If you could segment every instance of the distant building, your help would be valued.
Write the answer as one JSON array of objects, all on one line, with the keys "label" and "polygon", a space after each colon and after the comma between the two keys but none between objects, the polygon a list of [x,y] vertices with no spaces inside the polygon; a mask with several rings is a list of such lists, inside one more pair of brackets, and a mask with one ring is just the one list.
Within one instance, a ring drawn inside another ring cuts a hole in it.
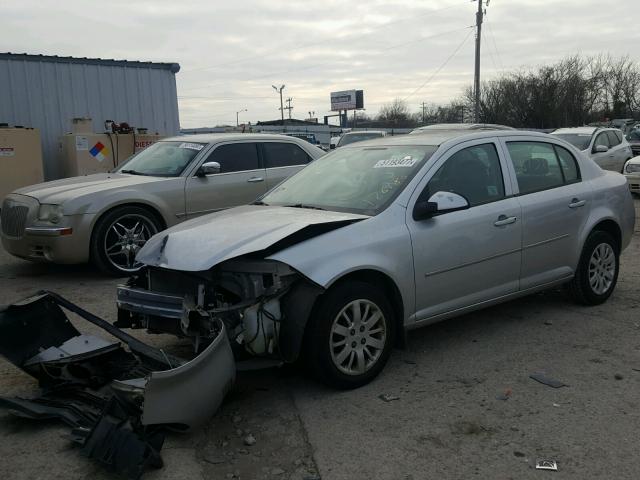
[{"label": "distant building", "polygon": [[177,63],[165,63],[5,53],[0,53],[0,123],[38,128],[41,132],[45,179],[59,178],[62,174],[62,168],[58,158],[58,138],[71,130],[72,118],[83,117],[92,119],[94,132],[104,132],[104,121],[125,122],[134,127],[145,127],[151,133],[174,135],[180,132],[175,74],[181,69]]}]

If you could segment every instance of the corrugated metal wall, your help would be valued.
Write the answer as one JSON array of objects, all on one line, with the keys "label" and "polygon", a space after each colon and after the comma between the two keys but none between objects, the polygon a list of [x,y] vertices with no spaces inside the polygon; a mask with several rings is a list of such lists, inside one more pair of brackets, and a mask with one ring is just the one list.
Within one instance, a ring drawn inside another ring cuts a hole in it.
[{"label": "corrugated metal wall", "polygon": [[168,68],[156,68],[140,62],[139,66],[122,65],[117,62],[101,64],[94,61],[87,64],[79,63],[77,58],[73,62],[49,61],[45,58],[33,60],[2,55],[0,59],[0,123],[38,128],[41,132],[45,178],[54,179],[62,176],[62,170],[58,157],[58,137],[71,130],[71,120],[75,117],[89,117],[93,119],[94,132],[104,132],[104,120],[128,123],[133,126],[148,128],[150,133],[157,132],[164,135],[174,135],[179,133],[179,121],[175,74]]}]

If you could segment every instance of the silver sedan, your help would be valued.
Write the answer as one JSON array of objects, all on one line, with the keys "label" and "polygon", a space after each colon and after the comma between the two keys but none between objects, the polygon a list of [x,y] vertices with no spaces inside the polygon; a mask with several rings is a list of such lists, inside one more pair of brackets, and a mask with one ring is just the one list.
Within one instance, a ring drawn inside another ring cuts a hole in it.
[{"label": "silver sedan", "polygon": [[187,219],[222,209],[251,202],[314,159],[324,154],[322,150],[302,140],[281,135],[243,134],[210,134],[168,138],[156,143],[134,156],[112,173],[91,175],[48,182],[20,189],[7,197],[2,205],[1,238],[6,250],[16,256],[30,260],[68,264],[92,261],[105,272],[123,275],[137,271],[140,265],[134,261],[136,253],[153,234]]},{"label": "silver sedan", "polygon": [[249,206],[239,207],[192,220],[153,236],[136,257],[145,266],[144,273],[118,289],[119,325],[191,337],[196,345],[205,342],[218,321],[223,323],[234,352],[291,362],[304,354],[316,375],[331,385],[349,389],[369,382],[382,370],[394,345],[401,345],[411,329],[541,290],[564,284],[576,301],[592,306],[606,301],[613,292],[618,277],[620,252],[629,245],[635,222],[633,201],[623,175],[603,170],[568,143],[551,135],[512,131],[455,131],[451,130],[368,141],[341,148],[317,160]]}]

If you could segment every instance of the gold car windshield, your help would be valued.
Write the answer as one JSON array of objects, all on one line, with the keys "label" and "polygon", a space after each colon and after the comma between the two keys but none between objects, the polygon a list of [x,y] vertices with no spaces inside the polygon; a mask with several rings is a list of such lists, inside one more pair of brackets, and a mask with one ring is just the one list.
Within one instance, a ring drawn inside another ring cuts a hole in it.
[{"label": "gold car windshield", "polygon": [[184,170],[191,162],[194,158],[207,144],[182,141],[161,141],[151,145],[132,157],[115,171],[120,173],[140,175],[172,177],[181,175]]},{"label": "gold car windshield", "polygon": [[313,208],[375,215],[385,209],[402,190],[424,163],[436,150],[437,146],[374,146],[360,147],[354,146],[341,148],[314,161],[298,173],[285,181],[261,199],[259,204]]}]

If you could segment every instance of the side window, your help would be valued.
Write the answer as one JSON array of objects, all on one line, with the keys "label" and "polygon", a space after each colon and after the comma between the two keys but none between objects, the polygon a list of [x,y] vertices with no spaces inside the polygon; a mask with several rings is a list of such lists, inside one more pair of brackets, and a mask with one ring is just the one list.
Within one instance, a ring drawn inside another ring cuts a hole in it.
[{"label": "side window", "polygon": [[623,133],[621,131],[617,130],[613,132],[615,133],[615,134],[618,139],[618,143],[621,143],[623,140]]},{"label": "side window", "polygon": [[621,142],[621,140],[619,140],[616,134],[616,132],[612,131],[608,131],[605,133],[607,133],[609,140],[609,142],[611,146],[616,146],[620,144]]},{"label": "side window", "polygon": [[309,163],[310,159],[309,155],[301,148],[297,145],[290,143],[265,142],[263,145],[263,149],[266,168],[283,167],[287,166],[302,165]]},{"label": "side window", "polygon": [[467,199],[471,207],[482,204],[502,199],[505,197],[504,183],[499,159],[495,145],[491,143],[466,148],[454,154],[445,162],[431,179],[421,197],[428,199],[432,195],[439,191],[446,191],[458,193]]},{"label": "side window", "polygon": [[594,147],[601,145],[608,147],[610,147],[610,145],[608,137],[606,133],[607,132],[601,132],[596,138],[594,145]]},{"label": "side window", "polygon": [[218,162],[221,167],[221,173],[227,173],[259,169],[260,165],[258,156],[256,143],[236,143],[218,146],[214,150],[204,162]]},{"label": "side window", "polygon": [[563,175],[556,154],[552,145],[540,142],[507,142],[508,151],[514,166],[518,183],[520,194],[526,194],[561,186],[564,184]]},{"label": "side window", "polygon": [[577,182],[581,180],[579,169],[575,157],[566,149],[557,145],[554,145],[554,148],[558,157],[562,171],[564,177],[565,183],[572,183]]}]

